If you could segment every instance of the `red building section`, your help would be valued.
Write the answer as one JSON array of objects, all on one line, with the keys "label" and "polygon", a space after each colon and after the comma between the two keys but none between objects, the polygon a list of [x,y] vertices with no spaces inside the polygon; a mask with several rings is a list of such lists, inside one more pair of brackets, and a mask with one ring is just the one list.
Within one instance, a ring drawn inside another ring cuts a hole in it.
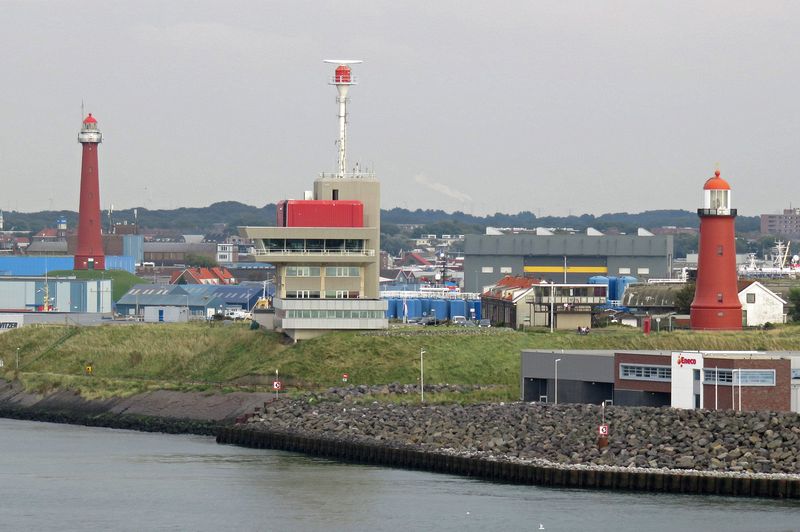
[{"label": "red building section", "polygon": [[277,226],[282,227],[363,227],[363,202],[352,200],[282,200],[277,205]]},{"label": "red building section", "polygon": [[717,170],[715,176],[707,180],[704,186],[704,206],[697,211],[700,218],[700,227],[698,265],[695,295],[690,312],[692,329],[709,330],[731,330],[742,329],[742,308],[738,297],[734,224],[736,209],[730,209],[730,187]]},{"label": "red building section", "polygon": [[96,120],[90,113],[84,121],[77,140],[82,144],[82,158],[77,250],[74,259],[74,270],[96,269],[105,270],[105,258],[101,233],[99,190],[98,147],[102,140],[102,136],[98,129]]}]

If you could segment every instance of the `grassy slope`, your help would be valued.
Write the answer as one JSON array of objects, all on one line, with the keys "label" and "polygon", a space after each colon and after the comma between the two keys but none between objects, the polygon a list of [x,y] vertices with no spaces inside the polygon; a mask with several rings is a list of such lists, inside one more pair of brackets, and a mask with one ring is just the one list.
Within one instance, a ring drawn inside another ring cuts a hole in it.
[{"label": "grassy slope", "polygon": [[[250,330],[245,324],[217,323],[111,325],[98,327],[31,326],[0,335],[0,355],[6,363],[0,374],[12,379],[15,349],[20,348],[22,378],[29,388],[44,390],[56,386],[78,389],[87,395],[127,394],[154,388],[203,389],[248,375],[273,375],[276,368],[287,383],[303,390],[341,384],[341,373],[349,373],[351,384],[416,383],[419,375],[419,349],[425,348],[425,383],[498,384],[495,398],[512,399],[518,395],[519,353],[522,348],[560,349],[628,349],[791,350],[800,344],[800,326],[788,326],[769,331],[750,331],[734,333],[707,333],[680,331],[643,336],[640,332],[626,328],[598,330],[587,336],[579,336],[572,332],[526,333],[494,329],[472,330],[470,335],[460,328],[413,328],[387,335],[364,335],[357,333],[334,333],[290,346],[281,345],[279,335]],[[93,377],[84,377],[82,368],[91,361],[96,369]]]},{"label": "grassy slope", "polygon": [[73,276],[79,279],[112,279],[112,301],[118,301],[134,284],[146,284],[150,281],[138,277],[125,271],[115,270],[59,270],[47,272],[49,276]]}]

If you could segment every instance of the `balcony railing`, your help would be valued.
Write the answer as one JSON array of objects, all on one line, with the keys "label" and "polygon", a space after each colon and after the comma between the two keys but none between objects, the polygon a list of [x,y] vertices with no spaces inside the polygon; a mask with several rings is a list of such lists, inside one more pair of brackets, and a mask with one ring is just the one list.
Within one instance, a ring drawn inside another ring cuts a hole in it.
[{"label": "balcony railing", "polygon": [[296,249],[256,249],[255,251],[255,256],[357,256],[362,257],[366,256],[370,257],[375,256],[375,249],[347,250],[318,250]]}]

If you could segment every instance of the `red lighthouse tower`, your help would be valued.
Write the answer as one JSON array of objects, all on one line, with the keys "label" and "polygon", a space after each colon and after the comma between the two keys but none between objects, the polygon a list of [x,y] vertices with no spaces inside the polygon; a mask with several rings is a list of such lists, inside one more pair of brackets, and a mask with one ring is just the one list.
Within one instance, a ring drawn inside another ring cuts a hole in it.
[{"label": "red lighthouse tower", "polygon": [[99,192],[99,177],[97,148],[102,139],[102,135],[98,129],[96,120],[90,113],[83,122],[78,138],[83,150],[82,156],[80,198],[77,249],[74,259],[74,270],[81,270],[94,269],[105,270],[105,259],[101,231]]},{"label": "red lighthouse tower", "polygon": [[736,264],[735,259],[734,222],[737,212],[730,207],[731,190],[729,184],[720,177],[720,172],[716,171],[715,176],[707,180],[704,186],[704,205],[698,212],[700,220],[699,255],[695,296],[691,306],[691,329],[726,330],[742,329],[742,308],[738,297]]}]

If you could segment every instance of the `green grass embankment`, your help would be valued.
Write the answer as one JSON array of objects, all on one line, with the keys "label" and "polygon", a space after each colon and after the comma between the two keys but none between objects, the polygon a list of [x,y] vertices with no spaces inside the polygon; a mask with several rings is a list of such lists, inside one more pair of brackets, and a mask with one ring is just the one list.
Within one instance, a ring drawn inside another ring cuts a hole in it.
[{"label": "green grass embankment", "polygon": [[[293,345],[284,345],[277,334],[250,329],[246,324],[213,323],[108,325],[99,327],[31,326],[0,335],[0,355],[5,363],[0,376],[13,379],[16,348],[20,349],[21,379],[28,389],[43,392],[54,388],[73,389],[88,397],[127,395],[153,389],[201,390],[208,389],[234,389],[249,376],[263,376],[264,385],[253,389],[266,390],[276,369],[291,390],[308,390],[340,385],[342,372],[350,374],[349,384],[418,383],[420,349],[424,349],[425,383],[437,383],[494,385],[491,389],[476,393],[471,399],[513,400],[519,396],[519,351],[524,348],[553,349],[665,350],[793,350],[800,344],[800,326],[785,326],[770,331],[712,332],[681,331],[654,333],[645,338],[638,329],[616,328],[596,330],[584,337],[571,332],[518,332],[501,329],[471,329],[444,327],[407,327],[382,334],[334,333]],[[95,374],[84,376],[84,366],[91,361]]]},{"label": "green grass embankment", "polygon": [[117,301],[136,284],[149,284],[150,281],[138,277],[128,272],[119,270],[55,270],[47,273],[51,276],[74,277],[78,279],[88,279],[92,280],[99,279],[112,279],[112,300]]}]

